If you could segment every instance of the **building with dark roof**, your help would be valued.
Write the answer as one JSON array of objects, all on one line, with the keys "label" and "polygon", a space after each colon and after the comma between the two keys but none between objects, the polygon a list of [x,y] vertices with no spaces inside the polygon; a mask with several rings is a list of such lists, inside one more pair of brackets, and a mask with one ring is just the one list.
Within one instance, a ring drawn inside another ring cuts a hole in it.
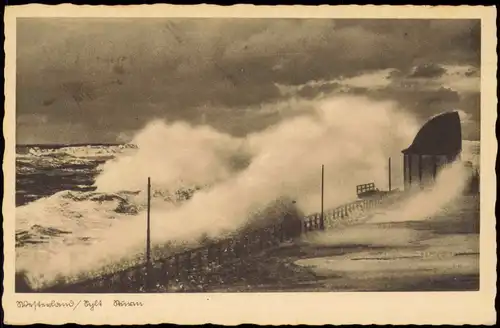
[{"label": "building with dark roof", "polygon": [[429,120],[420,130],[415,137],[412,144],[406,149],[401,152],[404,154],[404,186],[405,190],[409,190],[415,187],[423,188],[432,183],[442,167],[454,161],[460,155],[462,148],[462,139],[460,118],[457,111],[453,111],[438,115]]}]

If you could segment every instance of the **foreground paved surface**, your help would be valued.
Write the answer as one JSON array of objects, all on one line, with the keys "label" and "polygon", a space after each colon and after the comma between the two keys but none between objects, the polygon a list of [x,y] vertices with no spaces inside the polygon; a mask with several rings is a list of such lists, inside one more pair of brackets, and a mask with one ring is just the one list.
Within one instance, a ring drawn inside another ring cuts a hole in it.
[{"label": "foreground paved surface", "polygon": [[246,260],[242,265],[229,268],[221,275],[222,285],[216,288],[209,288],[209,292],[226,291],[232,292],[245,291],[263,292],[268,291],[412,291],[479,290],[479,197],[465,196],[458,199],[436,214],[426,216],[421,204],[415,208],[411,207],[386,209],[349,225],[323,232],[311,233],[295,243],[281,246],[258,257]]}]

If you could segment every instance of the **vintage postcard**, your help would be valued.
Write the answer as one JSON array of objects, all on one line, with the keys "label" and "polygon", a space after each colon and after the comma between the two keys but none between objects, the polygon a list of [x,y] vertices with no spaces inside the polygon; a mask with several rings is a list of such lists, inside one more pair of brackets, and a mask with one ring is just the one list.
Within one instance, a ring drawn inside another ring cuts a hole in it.
[{"label": "vintage postcard", "polygon": [[497,45],[494,7],[338,6],[145,6],[30,6],[6,7],[4,155],[4,292],[2,300],[6,324],[144,324],[167,323],[190,324],[494,324],[496,286],[495,191]]}]

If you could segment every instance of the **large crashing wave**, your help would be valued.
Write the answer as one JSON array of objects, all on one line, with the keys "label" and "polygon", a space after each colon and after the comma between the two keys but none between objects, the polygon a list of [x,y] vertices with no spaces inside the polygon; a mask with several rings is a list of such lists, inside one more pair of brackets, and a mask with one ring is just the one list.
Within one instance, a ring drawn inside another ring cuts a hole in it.
[{"label": "large crashing wave", "polygon": [[153,193],[152,206],[152,241],[154,246],[181,243],[197,244],[201,237],[216,238],[232,233],[248,223],[251,218],[274,216],[289,210],[289,205],[294,199],[300,211],[306,214],[315,212],[319,209],[321,165],[325,165],[325,207],[330,208],[354,200],[356,184],[374,182],[379,186],[385,186],[387,173],[387,157],[399,155],[401,150],[410,143],[418,128],[413,117],[390,102],[376,102],[363,98],[331,98],[318,101],[295,101],[288,109],[297,113],[263,131],[239,139],[207,127],[197,127],[184,123],[151,122],[132,141],[138,148],[105,163],[95,183],[97,193],[61,193],[19,208],[17,215],[18,226],[26,231],[35,230],[32,234],[48,232],[38,227],[59,229],[48,233],[58,235],[49,242],[24,247],[18,254],[17,267],[30,277],[34,284],[43,284],[62,276],[69,276],[92,270],[99,270],[107,265],[142,259],[145,240],[146,179],[151,176]]},{"label": "large crashing wave", "polygon": [[246,156],[241,148],[242,141],[205,126],[195,128],[186,123],[180,122],[167,125],[164,121],[153,121],[133,139],[138,148],[136,152],[125,154],[107,162],[102,167],[102,172],[97,178],[95,184],[100,191],[134,190],[143,190],[149,176],[153,178],[154,188],[162,190],[176,190],[185,186],[206,185],[215,183],[229,177],[233,172],[238,159]]}]

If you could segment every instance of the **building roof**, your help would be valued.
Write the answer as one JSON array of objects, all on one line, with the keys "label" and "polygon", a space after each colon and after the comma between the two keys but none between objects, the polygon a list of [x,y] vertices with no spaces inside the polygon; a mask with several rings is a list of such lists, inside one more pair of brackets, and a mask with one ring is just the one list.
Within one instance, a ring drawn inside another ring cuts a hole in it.
[{"label": "building roof", "polygon": [[447,112],[434,117],[427,122],[420,130],[415,137],[412,144],[406,149],[402,151],[405,154],[430,155],[437,155],[456,156],[461,152],[462,144],[461,127],[460,118],[458,112],[455,111],[451,112]]}]

